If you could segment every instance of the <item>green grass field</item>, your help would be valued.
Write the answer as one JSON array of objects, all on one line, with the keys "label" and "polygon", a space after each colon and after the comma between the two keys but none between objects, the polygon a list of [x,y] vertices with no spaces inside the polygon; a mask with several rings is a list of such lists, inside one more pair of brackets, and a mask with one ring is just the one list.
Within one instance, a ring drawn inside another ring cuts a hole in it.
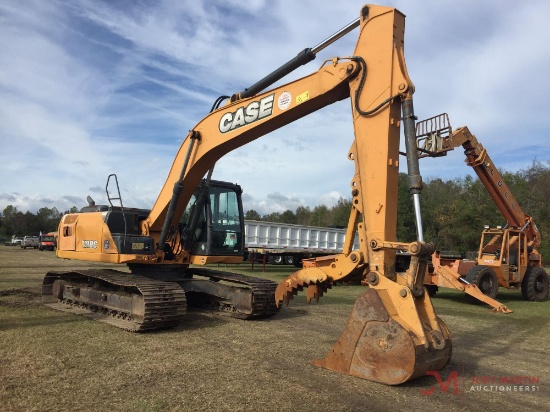
[{"label": "green grass field", "polygon": [[[0,246],[0,403],[2,411],[202,411],[209,410],[232,411],[298,411],[435,410],[542,411],[550,405],[550,302],[536,303],[522,301],[519,291],[501,290],[498,299],[514,311],[508,315],[492,313],[489,307],[469,303],[460,292],[442,289],[433,300],[436,310],[452,332],[453,356],[450,364],[440,373],[444,380],[454,371],[458,372],[458,393],[454,394],[452,384],[445,394],[432,376],[427,376],[396,387],[391,387],[312,367],[308,361],[324,356],[338,338],[345,325],[357,295],[364,289],[360,286],[338,286],[328,291],[318,304],[307,305],[301,294],[276,316],[267,320],[245,321],[209,314],[191,313],[183,324],[172,330],[146,334],[133,334],[87,318],[48,309],[40,304],[40,284],[45,271],[76,267],[91,267],[96,265],[59,259],[51,252]],[[472,383],[476,380],[512,376],[539,377],[536,392],[471,391]],[[295,270],[290,266],[268,266],[266,274],[244,265],[222,268],[280,281]],[[435,386],[434,394],[427,396],[420,392]]]}]

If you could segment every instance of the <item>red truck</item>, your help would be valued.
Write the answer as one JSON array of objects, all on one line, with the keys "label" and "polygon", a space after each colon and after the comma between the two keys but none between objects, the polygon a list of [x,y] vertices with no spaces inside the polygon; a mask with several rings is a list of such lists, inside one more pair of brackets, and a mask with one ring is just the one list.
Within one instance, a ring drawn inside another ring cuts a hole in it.
[{"label": "red truck", "polygon": [[56,245],[55,238],[53,233],[47,233],[40,236],[39,237],[39,245],[38,247],[40,251],[45,250],[49,250],[54,251]]}]

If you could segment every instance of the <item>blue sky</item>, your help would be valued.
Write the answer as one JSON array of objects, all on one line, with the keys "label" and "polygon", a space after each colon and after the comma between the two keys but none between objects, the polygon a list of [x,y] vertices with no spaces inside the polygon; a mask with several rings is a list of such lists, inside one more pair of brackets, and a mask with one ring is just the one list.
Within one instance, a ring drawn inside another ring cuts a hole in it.
[{"label": "blue sky", "polygon": [[[23,211],[55,206],[62,210],[84,206],[87,194],[105,203],[104,184],[109,173],[117,173],[125,206],[148,208],[153,205],[184,136],[208,113],[217,96],[237,92],[252,84],[307,47],[315,45],[357,17],[363,2],[316,0],[103,1],[3,0],[0,4],[0,118],[0,211],[10,204]],[[528,167],[533,160],[550,161],[547,90],[550,61],[550,2],[544,0],[523,2],[499,0],[472,1],[429,0],[421,1],[380,1],[407,14],[405,51],[409,74],[416,86],[415,109],[420,120],[447,111],[454,127],[467,125],[488,150],[499,169],[514,171]],[[301,205],[334,204],[340,196],[347,198],[354,165],[346,157],[353,138],[349,101],[339,102],[230,153],[216,164],[214,178],[238,183],[244,188],[244,208],[264,213],[294,209]],[[459,149],[445,158],[421,160],[423,179],[459,177],[469,173]],[[316,60],[285,78],[281,84],[316,71],[323,60],[352,53],[357,36],[357,30],[321,52]]]}]

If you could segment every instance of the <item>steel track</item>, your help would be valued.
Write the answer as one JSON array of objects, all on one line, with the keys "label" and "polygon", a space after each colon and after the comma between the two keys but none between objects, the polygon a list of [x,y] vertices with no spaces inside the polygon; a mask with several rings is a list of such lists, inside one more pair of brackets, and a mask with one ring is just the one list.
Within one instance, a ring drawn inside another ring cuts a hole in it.
[{"label": "steel track", "polygon": [[[42,294],[46,305],[55,309],[81,314],[103,321],[119,328],[134,332],[141,332],[176,327],[186,315],[186,300],[185,293],[178,284],[149,279],[143,276],[138,276],[112,270],[78,270],[65,272],[48,272],[44,278]],[[97,304],[93,304],[63,297],[57,297],[52,295],[52,285],[57,280],[61,280],[74,287],[88,286],[114,294],[118,293],[122,296],[130,295],[142,300],[144,309],[142,315],[137,317],[132,315],[126,308],[103,307]]]},{"label": "steel track", "polygon": [[[46,306],[58,310],[86,316],[131,332],[142,332],[177,327],[184,318],[187,309],[220,313],[242,319],[269,317],[277,313],[278,309],[275,304],[274,295],[277,284],[269,280],[232,273],[200,268],[190,268],[185,271],[185,281],[167,281],[152,279],[142,274],[133,274],[111,270],[75,270],[63,272],[48,272],[43,280],[42,291],[43,301]],[[186,299],[186,287],[189,281],[189,275],[196,275],[221,286],[231,298],[237,289],[241,295],[246,294],[245,307],[232,304],[232,299],[220,299],[216,296],[209,296],[198,304],[195,298],[191,300],[193,305]],[[78,297],[80,289],[92,290],[97,293],[128,299],[139,300],[138,305],[142,305],[144,309],[136,316],[127,306],[102,305],[102,300],[87,303]],[[65,286],[76,294],[58,292]]]}]

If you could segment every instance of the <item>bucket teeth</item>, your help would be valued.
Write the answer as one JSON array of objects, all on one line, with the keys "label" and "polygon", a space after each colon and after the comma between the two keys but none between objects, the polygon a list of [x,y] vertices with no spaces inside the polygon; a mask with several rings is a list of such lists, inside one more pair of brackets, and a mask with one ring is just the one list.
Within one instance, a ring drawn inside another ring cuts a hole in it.
[{"label": "bucket teeth", "polygon": [[327,275],[321,270],[317,268],[306,268],[308,269],[303,269],[290,275],[279,284],[275,292],[275,298],[276,304],[278,307],[281,301],[288,306],[290,300],[306,287],[306,297],[309,304],[312,298],[318,302],[319,297],[323,296],[324,292],[330,287],[327,283]]},{"label": "bucket teeth", "polygon": [[327,290],[327,289],[331,288],[331,284],[322,283],[324,284],[313,284],[308,286],[306,292],[306,297],[308,304],[310,303],[312,298],[318,303],[320,297],[322,297]]}]

